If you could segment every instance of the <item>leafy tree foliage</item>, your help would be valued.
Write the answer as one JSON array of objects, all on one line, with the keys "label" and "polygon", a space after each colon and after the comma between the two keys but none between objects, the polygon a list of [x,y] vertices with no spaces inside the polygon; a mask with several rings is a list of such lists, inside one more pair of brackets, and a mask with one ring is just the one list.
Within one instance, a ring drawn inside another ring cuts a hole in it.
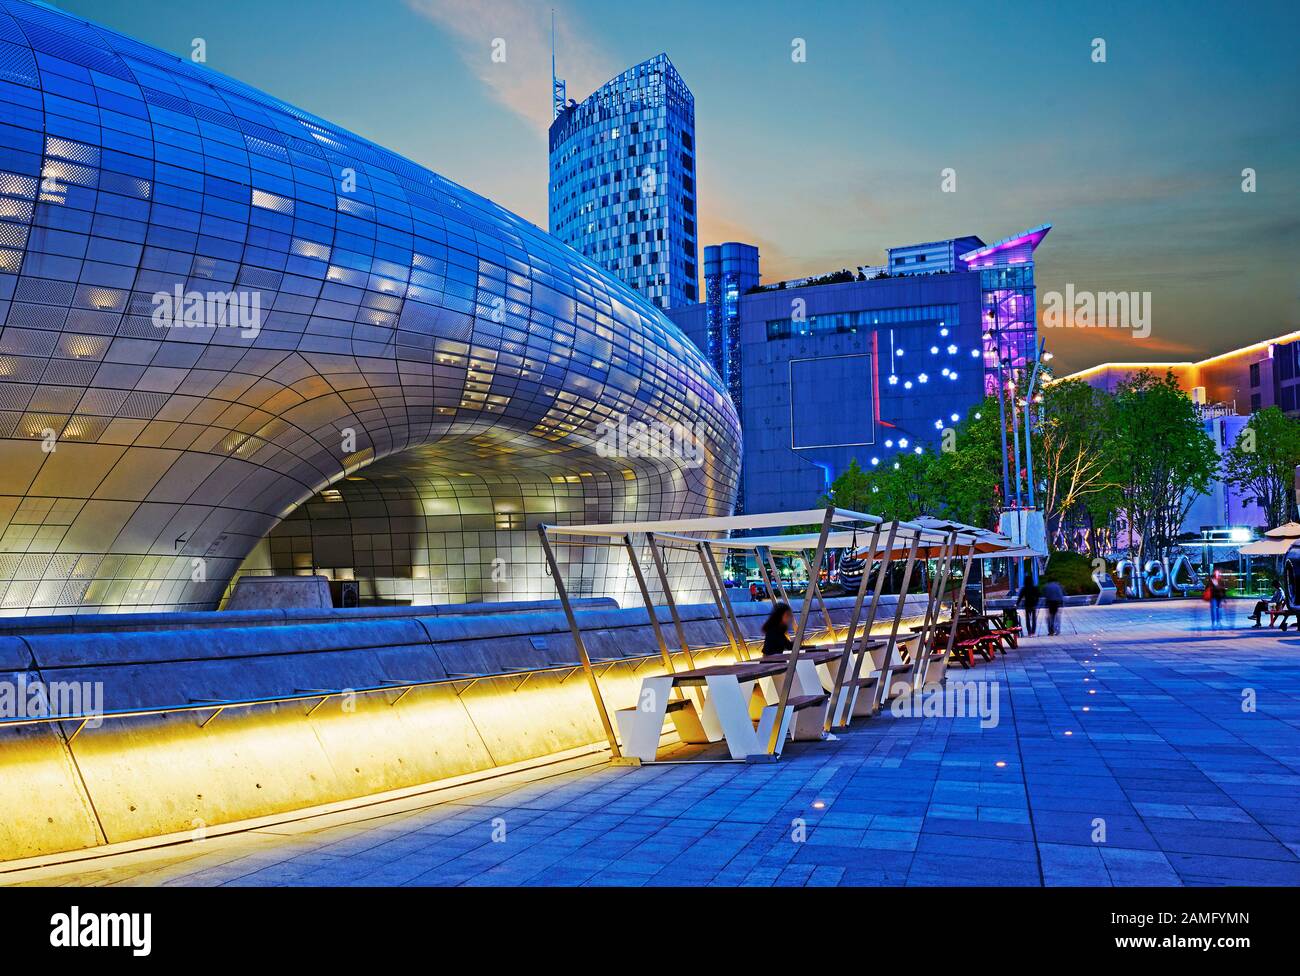
[{"label": "leafy tree foliage", "polygon": [[1300,421],[1289,418],[1277,407],[1271,406],[1254,414],[1225,457],[1224,471],[1226,480],[1244,493],[1249,492],[1249,500],[1266,510],[1269,526],[1276,526],[1296,518],[1295,471],[1300,462]]}]

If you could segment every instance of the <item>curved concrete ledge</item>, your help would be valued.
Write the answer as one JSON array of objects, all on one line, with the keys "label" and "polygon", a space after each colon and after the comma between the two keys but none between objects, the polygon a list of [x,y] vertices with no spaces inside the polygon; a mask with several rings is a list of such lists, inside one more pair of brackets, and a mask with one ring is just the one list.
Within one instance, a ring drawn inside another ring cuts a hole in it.
[{"label": "curved concrete ledge", "polygon": [[[71,721],[0,727],[7,769],[0,781],[0,861],[185,832],[428,784],[604,742],[602,730],[585,681],[571,664],[577,656],[562,612],[512,615],[375,619],[354,622],[97,634],[35,634],[0,637],[0,684],[41,683],[46,687],[100,689],[104,711],[188,707],[192,710],[106,718],[97,728]],[[593,609],[580,612],[585,642],[599,669],[600,689],[611,709],[632,704],[642,677],[663,669],[645,609]],[[688,641],[694,646],[719,644],[722,634],[710,606],[681,608]],[[219,707],[218,703],[328,690],[333,697]],[[746,632],[755,635],[767,606],[738,604],[736,612]],[[437,682],[404,691],[348,692],[387,682]],[[852,600],[828,600],[834,620],[847,619]],[[730,657],[721,650],[696,654],[698,664]]]}]

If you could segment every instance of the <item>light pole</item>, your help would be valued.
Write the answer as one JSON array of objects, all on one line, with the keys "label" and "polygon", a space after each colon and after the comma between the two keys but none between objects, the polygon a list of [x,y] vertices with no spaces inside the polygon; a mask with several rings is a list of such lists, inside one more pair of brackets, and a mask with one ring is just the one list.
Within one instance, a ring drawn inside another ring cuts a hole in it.
[{"label": "light pole", "polygon": [[[1050,360],[1051,354],[1045,352],[1045,339],[1041,339],[1039,344],[1024,404],[1026,458],[1027,504],[1031,511],[1036,509],[1032,454],[1032,437],[1031,406],[1034,402],[1035,392],[1041,366],[1044,361]],[[1032,575],[1036,585],[1038,581],[1038,571],[1037,562],[1032,563]],[[1023,586],[1023,561],[1022,559],[1021,576]]]}]

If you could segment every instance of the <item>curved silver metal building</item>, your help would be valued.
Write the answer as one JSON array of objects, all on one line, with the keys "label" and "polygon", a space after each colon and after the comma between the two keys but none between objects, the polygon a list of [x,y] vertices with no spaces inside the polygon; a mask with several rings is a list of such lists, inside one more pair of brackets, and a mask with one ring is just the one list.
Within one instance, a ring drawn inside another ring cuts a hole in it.
[{"label": "curved silver metal building", "polygon": [[[594,522],[725,513],[736,493],[740,435],[736,414],[719,379],[678,328],[620,283],[523,219],[387,150],[229,78],[50,8],[0,1],[0,614],[214,608],[241,564],[251,571],[322,572],[363,581],[363,597],[414,603],[553,596],[535,541],[537,522]],[[576,595],[622,588],[626,571],[602,551],[571,550],[567,570]]]}]

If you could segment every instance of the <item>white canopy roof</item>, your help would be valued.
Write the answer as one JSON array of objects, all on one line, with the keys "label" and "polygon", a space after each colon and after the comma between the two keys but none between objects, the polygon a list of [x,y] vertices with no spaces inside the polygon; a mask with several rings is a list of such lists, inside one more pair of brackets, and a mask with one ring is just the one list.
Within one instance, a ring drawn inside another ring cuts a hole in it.
[{"label": "white canopy roof", "polygon": [[[712,547],[748,551],[762,547],[781,552],[795,552],[816,549],[821,533],[774,534],[702,539],[688,537],[687,533],[724,533],[766,529],[785,529],[821,523],[826,515],[826,508],[788,512],[666,520],[578,525],[546,525],[547,533],[577,536],[599,536],[616,537],[628,534],[654,533],[663,537],[690,542],[708,541]],[[898,521],[893,551],[907,551],[919,532],[925,547],[920,554],[930,557],[954,530],[959,546],[977,545],[982,557],[1033,555],[1038,554],[993,531],[952,521],[923,517],[915,521]],[[828,533],[826,547],[835,549],[856,548],[859,558],[882,553],[895,523],[885,522],[878,516],[842,509],[832,509],[832,522],[840,526]],[[880,528],[874,550],[870,548],[876,525]],[[844,529],[845,523],[867,523],[855,529]]]},{"label": "white canopy roof", "polygon": [[1241,547],[1238,552],[1242,555],[1252,556],[1285,555],[1293,544],[1300,540],[1289,538],[1265,538]]},{"label": "white canopy roof", "polygon": [[1267,538],[1300,538],[1300,523],[1292,521],[1269,530],[1264,533]]},{"label": "white canopy roof", "polygon": [[[667,533],[720,532],[783,528],[819,523],[825,518],[826,508],[790,512],[650,521],[575,525],[547,525],[547,532],[559,534],[599,536],[620,536],[625,534],[646,532]],[[874,524],[882,521],[881,517],[836,508],[831,520],[836,523],[863,522]]]}]

